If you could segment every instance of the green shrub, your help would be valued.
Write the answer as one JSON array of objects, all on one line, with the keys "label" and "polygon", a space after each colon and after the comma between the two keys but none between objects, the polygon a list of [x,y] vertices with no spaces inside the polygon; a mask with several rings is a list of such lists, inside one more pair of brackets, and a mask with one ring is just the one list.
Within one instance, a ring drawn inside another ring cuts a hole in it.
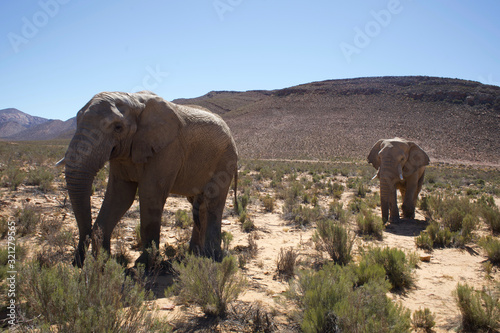
[{"label": "green shrub", "polygon": [[95,260],[92,255],[88,255],[82,269],[63,264],[48,268],[40,267],[38,263],[32,262],[24,266],[20,275],[20,294],[23,299],[21,304],[26,314],[40,331],[77,332],[145,332],[167,330],[167,324],[159,322],[148,309],[144,301],[149,298],[149,294],[145,292],[140,284],[136,284],[129,278],[125,276],[123,268],[113,260],[101,255]]},{"label": "green shrub", "polygon": [[433,239],[432,239],[426,231],[424,231],[420,233],[420,235],[415,238],[415,243],[417,247],[427,251],[431,251],[433,249],[434,243]]},{"label": "green shrub", "polygon": [[411,327],[410,320],[410,312],[400,305],[393,302],[386,296],[389,286],[385,280],[383,274],[375,275],[362,284],[356,283],[359,279],[356,274],[356,266],[341,266],[330,263],[326,265],[319,272],[309,271],[301,272],[297,281],[291,280],[288,297],[296,301],[300,309],[301,329],[306,332],[409,332]]},{"label": "green shrub", "polygon": [[494,332],[500,328],[499,322],[500,320],[500,305],[498,297],[493,293],[485,291],[487,290],[477,291],[466,284],[463,285],[458,283],[454,293],[458,307],[461,313],[462,319],[462,326],[464,330],[474,332],[482,331],[487,332]]},{"label": "green shrub", "polygon": [[52,183],[54,179],[54,174],[52,170],[46,167],[39,167],[30,171],[27,176],[26,185],[31,185],[38,186],[41,191],[46,192],[50,191],[52,188]]},{"label": "green shrub", "polygon": [[374,214],[371,209],[364,209],[357,215],[356,220],[359,231],[360,234],[371,237],[374,237],[380,240],[383,238],[384,223],[380,217]]},{"label": "green shrub", "polygon": [[17,190],[18,186],[25,180],[26,176],[26,172],[21,169],[19,165],[9,164],[5,170],[3,172],[3,177],[0,177],[0,180],[2,180],[2,185],[3,187],[7,187],[14,191]]},{"label": "green shrub", "polygon": [[486,251],[488,259],[489,259],[491,263],[496,264],[500,264],[500,240],[493,238],[490,236],[488,237],[483,237],[480,241],[479,243],[482,248]]},{"label": "green shrub", "polygon": [[500,210],[495,206],[482,206],[481,209],[481,215],[484,219],[485,222],[489,227],[491,231],[496,233],[500,233]]},{"label": "green shrub", "polygon": [[255,230],[255,225],[252,219],[246,217],[246,213],[245,215],[245,219],[243,223],[242,224],[242,230],[247,233],[252,231]]},{"label": "green shrub", "polygon": [[186,210],[180,209],[176,211],[175,216],[175,221],[174,225],[177,227],[184,228],[182,229],[190,228],[193,224],[193,218],[190,212]]},{"label": "green shrub", "polygon": [[354,214],[356,214],[367,208],[367,206],[365,202],[360,198],[358,197],[354,197],[349,203],[349,211],[353,213]]},{"label": "green shrub", "polygon": [[246,285],[246,280],[238,274],[237,263],[235,257],[225,257],[221,263],[215,262],[208,258],[202,257],[188,256],[184,263],[175,263],[174,268],[178,274],[177,280],[173,287],[173,291],[178,293],[181,300],[188,302],[192,302],[202,307],[205,314],[213,316],[224,317],[226,314],[228,304],[234,301],[243,290]]},{"label": "green shrub", "polygon": [[373,247],[368,249],[368,251],[362,250],[362,257],[361,262],[364,262],[368,265],[373,265],[377,264],[382,266],[385,270],[386,275],[394,290],[402,290],[407,289],[413,286],[415,281],[413,270],[415,269],[416,263],[408,259],[406,254],[401,250],[394,248],[385,247],[385,248]]},{"label": "green shrub", "polygon": [[30,234],[34,232],[38,225],[42,224],[42,217],[40,213],[38,208],[34,205],[29,203],[23,204],[23,208],[18,209],[15,213],[17,232],[21,236]]},{"label": "green shrub", "polygon": [[329,213],[332,218],[338,221],[342,224],[346,224],[348,222],[349,218],[347,211],[343,209],[343,203],[339,201],[332,201],[329,206]]},{"label": "green shrub", "polygon": [[233,240],[233,234],[227,231],[223,231],[221,235],[223,246],[223,250],[227,253],[229,253],[229,249],[231,241]]},{"label": "green shrub", "polygon": [[419,331],[417,330],[422,330],[427,333],[429,333],[433,332],[433,328],[435,325],[435,317],[431,312],[429,308],[424,308],[423,310],[421,309],[417,310],[413,313],[412,320],[412,325],[414,329],[414,330]]},{"label": "green shrub", "polygon": [[352,257],[351,253],[354,242],[354,236],[351,236],[347,228],[334,221],[326,219],[317,221],[317,230],[313,236],[313,240],[316,246],[316,249],[320,251],[326,251],[334,262],[341,265],[346,265],[351,261]]},{"label": "green shrub", "polygon": [[269,212],[273,212],[275,203],[274,198],[267,194],[265,197],[261,198],[265,211]]},{"label": "green shrub", "polygon": [[344,187],[342,184],[338,183],[333,183],[329,182],[329,183],[327,186],[327,194],[329,194],[335,199],[341,199],[342,194],[344,191]]}]

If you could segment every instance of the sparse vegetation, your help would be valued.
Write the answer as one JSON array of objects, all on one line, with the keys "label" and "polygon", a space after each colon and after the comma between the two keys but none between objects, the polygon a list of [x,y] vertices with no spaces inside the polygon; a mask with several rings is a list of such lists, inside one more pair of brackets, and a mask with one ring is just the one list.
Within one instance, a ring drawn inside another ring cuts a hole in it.
[{"label": "sparse vegetation", "polygon": [[234,257],[225,257],[221,263],[215,262],[209,258],[188,256],[184,263],[174,264],[174,268],[178,273],[177,281],[172,290],[177,293],[181,299],[187,302],[193,302],[201,306],[205,314],[220,317],[224,317],[227,312],[227,305],[236,299],[243,290],[246,284],[246,280],[238,273],[238,266]]},{"label": "sparse vegetation", "polygon": [[381,240],[383,236],[384,225],[382,219],[374,214],[371,209],[364,209],[357,215],[356,220],[357,224],[360,234],[369,237],[373,237],[377,239]]},{"label": "sparse vegetation", "polygon": [[500,240],[493,238],[490,236],[481,239],[479,243],[482,248],[486,251],[487,257],[492,264],[500,265]]},{"label": "sparse vegetation", "polygon": [[432,313],[429,308],[423,308],[425,309],[420,309],[415,311],[412,316],[412,325],[414,329],[418,332],[424,332],[429,333],[433,332],[433,328],[435,325],[435,317]]},{"label": "sparse vegetation", "polygon": [[388,280],[391,284],[391,290],[403,290],[411,288],[414,284],[414,270],[416,267],[417,261],[410,256],[409,257],[401,250],[394,248],[384,247],[386,248],[372,247],[367,250],[362,250],[362,257],[361,262],[364,262],[368,265],[379,265],[383,267]]},{"label": "sparse vegetation", "polygon": [[[500,251],[498,209],[495,202],[500,194],[498,170],[432,164],[427,175],[415,221],[390,224],[384,236],[389,240],[380,244],[380,199],[375,182],[368,182],[375,170],[364,162],[338,162],[244,161],[240,162],[238,191],[239,211],[235,214],[227,208],[224,212],[222,244],[224,255],[233,255],[232,264],[215,270],[237,273],[227,275],[227,282],[251,275],[252,292],[268,297],[265,305],[254,305],[244,309],[240,302],[233,303],[238,296],[229,298],[223,311],[216,299],[202,295],[208,302],[179,297],[168,300],[183,310],[199,304],[209,317],[200,317],[196,311],[186,311],[186,322],[176,324],[182,332],[182,324],[214,320],[218,328],[236,331],[281,331],[301,325],[304,331],[325,330],[390,332],[393,323],[404,333],[410,326],[419,331],[431,331],[433,325],[442,328],[443,313],[438,309],[435,317],[426,309],[415,311],[410,320],[410,313],[392,299],[391,293],[413,293],[412,282],[416,272],[414,254],[383,247],[387,241],[393,242],[396,237],[412,242],[418,247],[429,251],[441,247],[465,247],[481,256],[482,263],[474,265],[474,274],[485,284],[496,288]],[[70,204],[62,194],[64,183],[60,173],[50,166],[63,155],[64,149],[57,147],[62,153],[22,143],[18,145],[19,152],[5,154],[5,144],[0,141],[0,235],[4,235],[9,221],[15,221],[18,228],[17,239],[30,245],[26,250],[42,277],[50,270],[69,280],[80,275],[69,266],[76,243],[76,227]],[[185,199],[173,197],[167,202],[162,221],[176,221],[172,224],[162,223],[161,250],[151,266],[169,267],[165,258],[188,265],[188,244],[191,234],[192,216],[189,210],[171,210],[172,207],[185,207]],[[138,205],[134,203],[133,207],[119,223],[112,240],[112,256],[127,272],[140,247],[133,246],[140,240]],[[268,281],[278,277],[279,283],[290,280],[290,294],[295,302],[297,315],[290,317],[290,328],[280,320],[273,324],[272,316],[284,315],[279,308],[267,308],[267,301],[278,297]],[[45,314],[35,307],[25,318],[31,329],[41,331],[58,330],[63,325],[55,322],[50,328],[45,322]],[[106,186],[107,170],[102,170],[96,179],[92,201],[94,220]],[[142,304],[150,309],[152,305],[144,286],[155,289],[172,276],[160,276],[158,283],[142,281],[141,274],[134,274],[144,295]],[[478,297],[484,312],[488,313],[486,294],[494,298],[499,292],[474,285],[475,289],[468,298]],[[14,192],[6,169],[12,165],[25,174]],[[56,305],[63,303],[57,294],[47,294],[47,287],[39,297]],[[209,274],[197,273],[193,275],[206,290]],[[428,219],[426,230],[416,237],[410,234],[423,229],[420,212]],[[442,252],[467,255],[466,251],[447,250],[435,252],[433,258],[440,256]],[[129,305],[120,294],[123,307],[118,311],[125,315]],[[443,275],[438,281],[448,284],[455,280]],[[122,287],[127,279],[122,271],[119,275]],[[192,268],[207,272],[202,263]],[[244,282],[238,294],[243,293],[248,287]],[[25,257],[15,255],[24,266]],[[151,271],[148,281],[159,274]],[[269,253],[271,246],[282,251]],[[374,250],[366,244],[382,246]],[[71,298],[66,307],[75,306]],[[77,284],[70,282],[64,291]],[[436,312],[431,299],[429,308]],[[425,270],[428,264],[422,263],[420,267]],[[161,274],[171,275],[166,268]],[[22,298],[27,307],[31,303]],[[48,186],[41,185],[46,178]]]},{"label": "sparse vegetation", "polygon": [[294,276],[295,272],[296,261],[299,254],[292,248],[287,249],[281,248],[277,260],[277,270],[279,275],[288,279]]},{"label": "sparse vegetation", "polygon": [[461,284],[459,282],[454,292],[456,299],[462,318],[462,328],[467,332],[496,332],[500,327],[500,305],[498,296],[488,290],[477,291],[472,287],[466,284]]},{"label": "sparse vegetation", "polygon": [[391,301],[386,295],[390,287],[383,274],[372,275],[371,278],[361,283],[355,265],[341,266],[331,263],[316,272],[307,270],[300,273],[298,281],[291,281],[289,297],[297,302],[300,311],[297,315],[301,323],[301,329],[306,332],[410,332],[410,311],[398,304]]},{"label": "sparse vegetation", "polygon": [[151,296],[144,291],[141,285],[133,282],[130,278],[125,277],[123,268],[113,260],[101,255],[95,260],[92,255],[88,255],[81,270],[65,264],[58,265],[48,268],[41,267],[37,262],[32,262],[23,266],[20,276],[20,294],[23,299],[22,305],[26,318],[30,319],[36,329],[43,331],[74,332],[104,331],[109,332],[137,332],[164,331],[168,329],[168,325],[159,321],[144,302]]},{"label": "sparse vegetation", "polygon": [[313,237],[313,240],[316,246],[319,251],[326,251],[334,262],[340,265],[346,265],[351,261],[352,257],[351,251],[354,244],[354,236],[350,233],[346,227],[332,220],[325,219],[317,221],[317,229]]}]

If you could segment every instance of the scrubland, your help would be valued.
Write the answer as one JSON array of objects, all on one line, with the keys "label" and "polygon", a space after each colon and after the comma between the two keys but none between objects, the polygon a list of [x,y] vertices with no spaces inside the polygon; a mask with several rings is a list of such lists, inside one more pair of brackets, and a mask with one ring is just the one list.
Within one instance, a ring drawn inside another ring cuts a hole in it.
[{"label": "scrubland", "polygon": [[[500,323],[499,282],[500,246],[500,172],[498,168],[432,163],[428,168],[415,219],[383,225],[380,215],[378,181],[370,179],[376,171],[363,160],[314,162],[300,161],[241,160],[239,165],[238,210],[233,206],[233,192],[229,193],[222,223],[224,259],[221,263],[191,256],[187,251],[192,221],[189,204],[185,198],[173,196],[167,200],[162,221],[161,244],[150,252],[148,268],[133,266],[139,254],[139,201],[135,201],[113,232],[111,259],[101,252],[94,260],[91,255],[81,270],[70,265],[78,234],[65,186],[63,170],[53,166],[64,154],[67,142],[30,143],[17,144],[0,142],[0,281],[3,320],[7,313],[8,297],[9,243],[15,243],[16,301],[19,330],[70,332],[94,330],[101,331],[258,332],[397,332],[499,331]],[[106,189],[107,171],[104,167],[93,182],[92,215],[96,217]],[[9,233],[12,224],[16,224],[15,235]]]}]

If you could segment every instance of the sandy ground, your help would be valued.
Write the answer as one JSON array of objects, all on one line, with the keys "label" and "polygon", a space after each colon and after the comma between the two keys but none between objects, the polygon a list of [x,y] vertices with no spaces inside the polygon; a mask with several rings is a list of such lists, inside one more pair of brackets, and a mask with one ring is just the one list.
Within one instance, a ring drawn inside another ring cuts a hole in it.
[{"label": "sandy ground", "polygon": [[[357,247],[368,244],[395,247],[409,251],[415,251],[422,256],[430,256],[430,262],[421,262],[416,272],[416,287],[403,294],[389,294],[394,299],[412,311],[428,307],[436,317],[436,325],[435,332],[454,332],[460,324],[460,315],[454,299],[453,292],[458,282],[467,283],[479,289],[488,284],[482,264],[486,259],[482,250],[475,243],[465,249],[438,249],[428,254],[416,248],[414,239],[426,225],[423,215],[417,213],[416,220],[387,225],[382,241],[367,241],[357,238]],[[276,261],[281,248],[292,248],[299,253],[298,267],[304,266],[309,267],[316,261],[327,260],[327,255],[319,253],[315,249],[311,238],[314,232],[314,226],[303,229],[296,228],[282,218],[282,202],[278,201],[273,212],[266,212],[259,201],[255,200],[248,206],[248,212],[256,227],[253,235],[258,246],[257,255],[247,263],[242,273],[249,281],[249,289],[240,296],[240,301],[250,303],[258,302],[260,307],[274,314],[274,319],[282,327],[286,327],[290,321],[289,314],[294,310],[283,294],[288,288],[288,283],[276,277]],[[23,186],[16,192],[10,192],[4,188],[0,189],[0,217],[13,218],[14,211],[28,201],[41,209],[45,219],[57,219],[76,234],[76,224],[69,204],[64,205],[66,193],[62,189],[62,184],[58,184],[55,193],[43,194],[32,187]],[[174,324],[187,318],[202,317],[202,312],[197,307],[179,304],[174,297],[166,298],[161,292],[157,292],[157,304],[161,316]],[[179,209],[190,209],[190,205],[185,198],[174,197],[168,199],[165,208],[161,239],[162,246],[167,243],[175,246],[182,237],[173,225],[173,213]],[[135,227],[139,221],[137,199],[115,230],[113,244],[119,239],[125,242],[125,247],[130,251],[131,259],[135,259],[139,253],[133,249],[135,242]],[[240,223],[235,216],[229,215],[232,205],[232,192],[227,199],[226,212],[223,221],[223,230],[231,232],[234,238],[230,245],[232,249],[248,246],[248,233],[242,232]],[[102,202],[103,192],[94,196],[92,200],[94,219]],[[27,237],[19,238],[17,243],[43,242],[42,234],[38,233],[34,240]],[[169,285],[171,278],[158,281],[157,291]],[[353,194],[352,190],[344,193],[342,200],[347,203]],[[500,273],[494,268],[494,280],[499,281]],[[264,187],[261,194],[265,194],[269,189]],[[1,240],[0,243],[3,247],[7,241]],[[323,198],[324,202],[328,202],[329,198]]]}]

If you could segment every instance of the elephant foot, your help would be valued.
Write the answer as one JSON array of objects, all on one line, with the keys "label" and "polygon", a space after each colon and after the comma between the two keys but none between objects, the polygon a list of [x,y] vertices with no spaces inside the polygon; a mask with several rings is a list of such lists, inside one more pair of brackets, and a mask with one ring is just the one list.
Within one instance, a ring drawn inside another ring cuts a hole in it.
[{"label": "elephant foot", "polygon": [[82,268],[84,260],[85,260],[85,251],[82,251],[76,250],[72,264],[75,267]]}]

